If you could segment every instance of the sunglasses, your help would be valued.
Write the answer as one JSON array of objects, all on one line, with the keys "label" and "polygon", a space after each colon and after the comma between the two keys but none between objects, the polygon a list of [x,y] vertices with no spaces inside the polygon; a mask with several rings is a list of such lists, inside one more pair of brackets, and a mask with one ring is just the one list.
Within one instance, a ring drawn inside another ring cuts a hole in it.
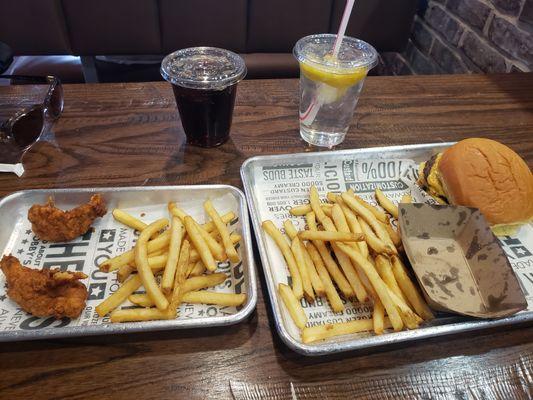
[{"label": "sunglasses", "polygon": [[26,150],[39,139],[49,125],[60,117],[64,105],[63,90],[60,80],[56,77],[52,76],[40,77],[16,75],[0,75],[0,80],[4,79],[8,79],[12,85],[20,85],[49,84],[44,101],[25,108],[17,112],[10,118],[0,125],[0,143],[14,145],[21,150]]}]

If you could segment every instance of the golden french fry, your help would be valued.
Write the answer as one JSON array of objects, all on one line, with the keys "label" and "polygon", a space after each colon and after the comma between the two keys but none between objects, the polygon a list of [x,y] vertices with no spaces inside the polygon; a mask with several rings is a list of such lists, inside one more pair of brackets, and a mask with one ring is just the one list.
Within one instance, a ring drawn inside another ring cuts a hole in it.
[{"label": "golden french fry", "polygon": [[327,217],[322,209],[318,191],[315,185],[312,185],[310,189],[310,203],[312,210],[315,214],[316,218],[322,223]]},{"label": "golden french fry", "polygon": [[[168,208],[169,212],[174,216],[178,217],[183,223],[183,220],[188,214],[177,206],[177,204],[173,202],[168,202]],[[233,212],[229,212],[221,216],[223,223],[226,224],[230,222],[236,218],[236,214]],[[201,225],[200,225],[205,231],[209,233],[215,231],[216,227],[213,221],[210,221]]]},{"label": "golden french fry", "polygon": [[[373,319],[366,319],[364,320],[356,320],[340,323],[320,325],[309,327],[305,327],[302,331],[302,342],[306,344],[337,336],[350,334],[373,330]],[[390,323],[387,317],[385,320],[385,326],[389,327]]]},{"label": "golden french fry", "polygon": [[425,320],[430,320],[434,318],[434,316],[431,310],[409,277],[405,267],[398,256],[392,256],[392,269],[397,282],[403,293],[407,298],[415,310],[417,314]]},{"label": "golden french fry", "polygon": [[176,268],[176,273],[174,283],[174,285],[178,284],[181,285],[187,278],[188,269],[190,253],[190,244],[188,240],[184,240],[182,245],[180,251],[178,262]]},{"label": "golden french fry", "polygon": [[117,277],[118,281],[122,283],[123,282],[130,276],[133,271],[136,269],[129,265],[122,265],[118,268],[117,273]]},{"label": "golden french fry", "polygon": [[300,231],[297,236],[302,240],[317,240],[335,242],[355,242],[364,240],[364,234],[354,234],[350,232],[324,231],[307,231]]},{"label": "golden french fry", "polygon": [[293,224],[290,220],[286,220],[283,224],[285,231],[285,232],[291,241],[297,236],[298,232],[296,228],[295,228]]},{"label": "golden french fry", "polygon": [[201,275],[205,273],[206,272],[206,268],[202,261],[200,260],[197,261],[197,262],[193,264],[188,273],[188,276],[192,277],[196,277]]},{"label": "golden french fry", "polygon": [[183,222],[184,219],[188,214],[178,207],[176,203],[172,202],[169,202],[168,205],[168,209],[171,214],[172,215],[177,217]]},{"label": "golden french fry", "polygon": [[[188,292],[195,291],[215,286],[220,284],[226,280],[228,276],[223,273],[214,273],[207,275],[194,277],[188,279],[181,285],[180,290],[181,295]],[[129,301],[137,305],[144,307],[152,307],[154,304],[152,300],[145,294],[133,294],[128,297]]]},{"label": "golden french fry", "polygon": [[377,255],[375,259],[375,263],[376,269],[383,280],[390,289],[400,298],[407,303],[407,299],[402,292],[394,276],[392,269],[392,265],[388,257],[381,255]]},{"label": "golden french fry", "polygon": [[360,218],[358,221],[363,232],[365,236],[366,242],[373,251],[378,254],[393,254],[393,251],[391,247],[383,242],[382,240],[378,238],[364,219]]},{"label": "golden french fry", "polygon": [[372,213],[378,221],[385,222],[387,222],[389,218],[384,212],[376,207],[373,206],[359,196],[354,193],[351,189],[346,192],[351,196],[362,206]]},{"label": "golden french fry", "polygon": [[190,239],[197,251],[202,261],[206,267],[210,271],[215,271],[217,267],[215,261],[211,252],[209,248],[204,239],[200,233],[196,223],[190,216],[185,216],[183,220],[186,229]]},{"label": "golden french fry", "polygon": [[420,324],[423,320],[414,312],[411,309],[407,303],[403,301],[403,299],[398,296],[386,285],[386,288],[392,301],[396,305],[399,312],[402,320],[408,329],[416,329]]},{"label": "golden french fry", "polygon": [[331,192],[328,192],[327,195],[327,199],[332,203],[336,203],[338,195]]},{"label": "golden french fry", "polygon": [[373,322],[373,327],[375,334],[380,335],[384,332],[384,318],[385,320],[384,312],[384,308],[380,300],[379,299],[375,299],[374,301],[373,314],[372,318]]},{"label": "golden french fry", "polygon": [[395,247],[398,248],[402,245],[402,241],[401,237],[398,232],[393,229],[389,221],[388,223],[382,224],[385,228]]},{"label": "golden french fry", "polygon": [[387,285],[383,281],[371,263],[366,259],[349,247],[339,242],[338,246],[342,251],[363,269],[375,290],[388,314],[395,331],[400,331],[403,327],[403,321],[389,293]]},{"label": "golden french fry", "polygon": [[[200,256],[196,249],[193,247],[190,251],[190,257],[189,262],[194,263],[200,260]],[[234,233],[233,232],[230,236],[231,242],[235,245],[242,240],[242,239],[241,235]]]},{"label": "golden french fry", "polygon": [[[365,276],[364,272],[355,264],[352,266],[355,270],[356,274],[354,277],[352,270],[345,274],[352,285],[357,297],[359,301],[366,301],[368,298],[368,294],[363,283],[361,278]],[[347,222],[344,214],[340,205],[339,204],[335,204],[332,211],[332,215],[335,226],[339,232],[351,232]],[[356,243],[345,243],[349,246],[353,248],[353,250],[359,252],[359,248]],[[344,254],[341,258],[344,258]],[[340,263],[343,261],[339,261]]]},{"label": "golden french fry", "polygon": [[[340,204],[335,204],[332,208],[332,213],[331,217],[338,232],[351,233],[351,231],[346,218]],[[359,251],[358,243],[351,242],[347,244],[351,247],[356,251]],[[361,232],[354,234],[357,236],[364,236]],[[359,241],[364,243],[364,240]]]},{"label": "golden french fry", "polygon": [[[362,229],[356,215],[353,212],[344,202],[340,196],[337,202],[340,206],[346,218],[349,228],[352,233],[357,234],[363,233]],[[367,258],[369,253],[368,248],[366,241],[360,241],[356,243],[359,248],[359,251],[363,257]]]},{"label": "golden french fry", "polygon": [[[196,228],[196,232],[200,235],[210,252],[213,258],[219,261],[223,261],[227,258],[224,250],[222,246],[211,236],[207,230],[206,230],[184,211],[177,206],[176,203],[170,202],[168,204],[168,210],[172,215],[178,217],[184,224],[186,218],[190,217],[189,224],[194,224]],[[195,242],[192,240],[193,244],[197,247]],[[186,231],[190,236],[189,230]]]},{"label": "golden french fry", "polygon": [[169,222],[167,219],[161,219],[152,223],[142,231],[134,248],[135,256],[135,264],[140,278],[147,293],[154,302],[158,309],[163,310],[168,307],[168,301],[163,294],[156,281],[153,273],[148,263],[148,248],[147,243],[150,237],[156,232],[167,226]]},{"label": "golden french fry", "polygon": [[153,272],[156,272],[161,270],[165,267],[167,259],[168,259],[168,254],[164,254],[155,256],[153,256],[150,254],[148,258],[148,263]]},{"label": "golden french fry", "polygon": [[125,282],[111,295],[99,304],[95,309],[98,314],[102,317],[104,316],[116,308],[126,300],[128,296],[138,289],[142,284],[140,277],[137,274],[133,275]]},{"label": "golden french fry", "polygon": [[383,208],[388,212],[395,218],[397,219],[398,217],[398,206],[393,203],[379,188],[375,188],[375,195],[378,202],[381,206]]},{"label": "golden french fry", "polygon": [[[342,312],[344,310],[344,306],[332,282],[329,274],[321,257],[319,252],[312,242],[307,242],[306,247],[307,251],[313,262],[315,266],[319,276],[323,284],[325,293],[328,300],[333,311],[336,313]],[[316,287],[314,291],[318,293]]]},{"label": "golden french fry", "polygon": [[240,258],[232,243],[230,238],[230,234],[225,224],[218,213],[210,200],[207,200],[204,204],[204,208],[209,216],[210,216],[215,225],[217,230],[221,236],[225,251],[229,259],[232,263],[236,263],[240,261]]},{"label": "golden french fry", "polygon": [[291,215],[296,216],[303,216],[307,214],[307,213],[311,211],[311,206],[309,205],[299,205],[301,206],[296,206],[291,208],[289,211]]},{"label": "golden french fry", "polygon": [[153,307],[154,305],[153,301],[151,299],[148,295],[144,294],[131,294],[128,298],[129,301],[134,304],[143,307]]},{"label": "golden french fry", "polygon": [[113,217],[118,221],[122,223],[127,226],[139,231],[141,231],[148,226],[147,224],[124,211],[119,209],[114,209],[112,212]]},{"label": "golden french fry", "polygon": [[343,201],[359,216],[364,219],[367,224],[371,226],[374,231],[379,239],[391,247],[393,254],[397,254],[397,251],[389,236],[387,232],[381,223],[375,218],[373,214],[360,204],[356,199],[345,192],[342,196]]},{"label": "golden french fry", "polygon": [[292,319],[295,324],[299,329],[303,329],[307,322],[307,317],[297,297],[293,292],[290,287],[282,283],[278,284],[278,292],[290,315]]},{"label": "golden french fry", "polygon": [[179,256],[183,234],[183,226],[179,218],[173,215],[171,222],[171,237],[169,245],[169,250],[166,264],[161,281],[161,288],[164,294],[169,294],[171,292]]},{"label": "golden french fry", "polygon": [[[221,261],[225,261],[228,257],[223,246],[218,243],[209,233],[202,228],[200,224],[198,224],[195,220],[191,218],[198,232],[206,244],[208,248],[215,260]],[[222,223],[223,227],[225,225]]]},{"label": "golden french fry", "polygon": [[324,205],[323,203],[321,207],[325,215],[330,218],[332,217],[332,211],[331,207],[326,207],[325,203]]},{"label": "golden french fry", "polygon": [[174,319],[176,316],[176,312],[171,310],[162,310],[155,308],[135,308],[133,309],[123,309],[117,310],[112,313],[110,317],[111,322],[117,323],[122,322],[147,321],[151,320],[155,320]]},{"label": "golden french fry", "polygon": [[[131,264],[134,262],[135,258],[134,253],[134,249],[132,249],[108,260],[99,265],[99,269],[105,272],[110,272],[117,269],[122,265]],[[170,239],[170,231],[166,231],[157,237],[149,241],[147,247],[148,254],[158,251],[168,246]]]},{"label": "golden french fry", "polygon": [[182,294],[185,293],[202,289],[215,286],[220,284],[224,282],[228,277],[225,273],[214,273],[212,274],[188,278],[188,279],[184,281],[181,287]]},{"label": "golden french fry", "polygon": [[[349,283],[339,268],[337,264],[326,247],[323,241],[316,240],[312,242],[315,245],[321,256],[331,277],[339,289],[346,298],[352,298],[354,294],[353,290]],[[308,226],[311,231],[317,231],[317,226],[314,212],[311,212],[306,215],[306,221]]]},{"label": "golden french fry", "polygon": [[245,303],[247,298],[246,294],[222,293],[200,290],[202,291],[193,291],[183,294],[181,300],[186,303],[211,304],[226,306],[240,306]]},{"label": "golden french fry", "polygon": [[[310,279],[313,290],[318,297],[323,297],[325,293],[324,286],[321,279],[318,274],[314,263],[307,250],[307,247],[301,242],[302,253],[304,257],[306,266],[307,266],[308,275]],[[312,244],[309,241],[308,244]]]},{"label": "golden french fry", "polygon": [[308,301],[308,302],[313,303],[315,299],[315,297],[311,281],[305,259],[303,253],[303,247],[301,242],[296,235],[292,241],[291,249],[299,271],[302,281],[304,296]]},{"label": "golden french fry", "polygon": [[412,203],[413,200],[412,195],[408,194],[406,194],[402,196],[400,203]]},{"label": "golden french fry", "polygon": [[[224,214],[220,217],[223,223],[226,224],[230,223],[232,221],[236,218],[236,214],[233,212],[229,212],[225,214]],[[212,232],[216,232],[216,227],[213,221],[209,221],[209,222],[202,224],[201,226],[205,231],[210,233]]]},{"label": "golden french fry", "polygon": [[272,221],[268,220],[262,223],[263,230],[274,240],[284,257],[292,280],[292,290],[294,291],[294,295],[300,300],[303,296],[303,290],[302,279],[292,252],[287,242],[279,230],[275,226]]}]

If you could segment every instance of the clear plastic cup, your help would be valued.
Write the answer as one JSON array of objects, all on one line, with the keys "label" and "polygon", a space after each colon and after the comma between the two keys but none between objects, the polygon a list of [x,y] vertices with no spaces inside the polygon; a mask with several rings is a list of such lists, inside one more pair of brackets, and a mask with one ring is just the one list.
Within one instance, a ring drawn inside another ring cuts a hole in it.
[{"label": "clear plastic cup", "polygon": [[341,143],[344,139],[349,127],[366,76],[369,70],[376,65],[378,53],[371,45],[361,40],[344,36],[337,59],[332,56],[332,52],[337,35],[333,34],[318,34],[304,37],[298,41],[293,49],[293,53],[300,65],[300,101],[299,112],[301,137],[310,144],[318,146],[331,147]]},{"label": "clear plastic cup", "polygon": [[238,82],[246,76],[246,67],[243,59],[232,51],[211,47],[196,47],[179,50],[168,55],[163,59],[160,71],[163,78],[172,84],[173,90],[181,120],[187,139],[187,143],[203,147],[213,147],[223,144],[229,137]]}]

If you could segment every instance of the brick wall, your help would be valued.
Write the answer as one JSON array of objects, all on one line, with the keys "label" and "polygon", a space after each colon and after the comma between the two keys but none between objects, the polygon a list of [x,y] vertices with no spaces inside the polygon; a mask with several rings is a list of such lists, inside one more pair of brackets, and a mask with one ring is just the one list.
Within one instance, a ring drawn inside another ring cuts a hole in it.
[{"label": "brick wall", "polygon": [[400,53],[382,53],[377,73],[399,75],[410,74],[465,73],[502,72],[533,71],[533,0],[430,0],[424,3],[414,21],[410,39],[404,52]]}]

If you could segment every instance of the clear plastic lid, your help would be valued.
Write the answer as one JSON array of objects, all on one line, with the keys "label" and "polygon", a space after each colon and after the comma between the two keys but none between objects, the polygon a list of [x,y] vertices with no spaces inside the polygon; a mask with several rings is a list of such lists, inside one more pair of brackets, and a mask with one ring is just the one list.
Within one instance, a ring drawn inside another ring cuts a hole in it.
[{"label": "clear plastic lid", "polygon": [[243,59],[235,53],[228,50],[212,47],[196,47],[192,48],[187,48],[176,51],[168,55],[163,59],[160,70],[162,77],[173,84],[189,88],[211,90],[221,90],[240,81],[245,77],[247,70]]},{"label": "clear plastic lid", "polygon": [[292,52],[299,62],[309,64],[324,69],[347,70],[351,70],[362,67],[369,69],[373,68],[377,63],[377,58],[378,54],[374,47],[364,41],[347,36],[343,38],[342,43],[337,58],[333,58],[332,53],[337,34],[317,34],[304,37],[297,42]]}]

